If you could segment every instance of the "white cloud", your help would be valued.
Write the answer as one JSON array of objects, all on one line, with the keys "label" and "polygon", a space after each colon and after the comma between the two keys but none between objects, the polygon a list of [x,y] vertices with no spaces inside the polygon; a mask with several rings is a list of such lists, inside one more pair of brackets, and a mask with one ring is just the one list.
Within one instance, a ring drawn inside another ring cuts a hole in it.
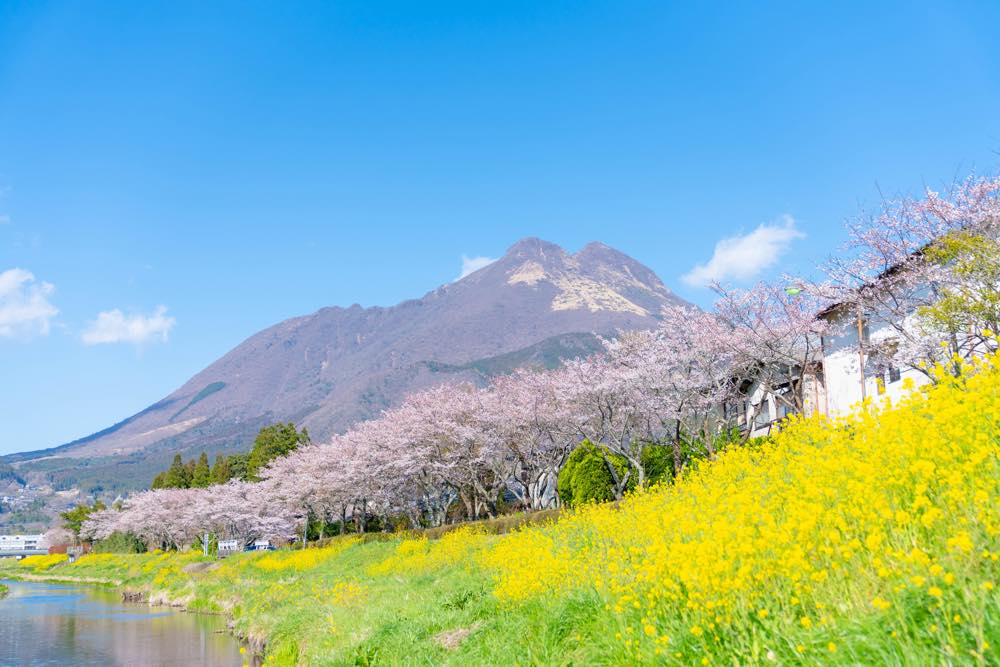
[{"label": "white cloud", "polygon": [[167,307],[160,305],[151,315],[133,314],[126,315],[119,309],[101,312],[83,333],[82,340],[87,345],[118,343],[130,343],[138,345],[156,340],[167,342],[169,333],[176,323],[175,318],[166,315]]},{"label": "white cloud", "polygon": [[48,335],[50,328],[50,322],[59,312],[48,299],[55,292],[55,286],[46,282],[37,282],[31,272],[17,268],[13,268],[0,273],[0,337],[18,337],[29,338],[35,335]]},{"label": "white cloud", "polygon": [[464,254],[461,256],[462,262],[462,266],[461,273],[456,280],[459,280],[478,270],[483,268],[496,261],[496,258],[491,258],[483,256],[469,257]]},{"label": "white cloud", "polygon": [[767,269],[774,265],[796,239],[804,238],[805,234],[797,229],[795,221],[790,215],[784,215],[776,222],[769,224],[762,224],[753,231],[743,236],[735,236],[723,239],[716,244],[713,255],[707,263],[697,265],[681,278],[685,283],[695,286],[704,286],[727,280],[745,281],[754,278]]}]

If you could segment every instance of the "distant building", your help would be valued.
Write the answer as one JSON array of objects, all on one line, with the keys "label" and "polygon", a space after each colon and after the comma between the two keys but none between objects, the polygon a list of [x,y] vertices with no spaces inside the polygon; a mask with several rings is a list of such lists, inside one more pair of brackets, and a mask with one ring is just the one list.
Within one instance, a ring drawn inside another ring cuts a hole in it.
[{"label": "distant building", "polygon": [[47,546],[44,541],[44,535],[38,534],[36,535],[0,535],[0,555],[11,556],[25,555],[47,553]]}]

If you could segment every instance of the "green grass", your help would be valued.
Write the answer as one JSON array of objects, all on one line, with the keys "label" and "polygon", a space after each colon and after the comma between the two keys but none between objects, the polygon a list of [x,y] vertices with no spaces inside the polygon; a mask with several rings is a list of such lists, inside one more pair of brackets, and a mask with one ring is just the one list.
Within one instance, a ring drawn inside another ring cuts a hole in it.
[{"label": "green grass", "polygon": [[[493,578],[458,550],[451,561],[416,567],[404,566],[374,573],[369,569],[393,557],[401,540],[362,540],[348,537],[331,539],[326,548],[297,551],[238,554],[220,562],[194,552],[159,554],[94,554],[40,571],[13,561],[0,563],[0,576],[15,577],[26,575],[60,581],[102,582],[147,594],[153,603],[181,603],[190,611],[225,614],[234,620],[234,631],[252,645],[265,641],[265,665],[431,665],[570,664],[565,658],[579,652],[578,636],[599,637],[600,601],[593,595],[574,595],[548,602],[531,601],[514,609],[504,607],[493,594]],[[260,565],[268,558],[291,561],[312,556],[319,559],[302,567],[268,570]],[[477,549],[499,537],[476,535]],[[585,651],[593,657],[602,650],[599,641]],[[430,552],[448,540],[427,543]],[[575,664],[601,664],[586,659]],[[345,588],[358,594],[343,596]]]},{"label": "green grass", "polygon": [[[262,651],[265,665],[603,665],[636,664],[624,659],[603,599],[592,589],[573,590],[505,606],[493,593],[495,583],[490,573],[478,564],[475,554],[505,537],[479,533],[465,539],[465,533],[448,533],[439,540],[410,542],[401,550],[402,539],[333,538],[321,549],[239,554],[220,562],[197,553],[91,554],[73,563],[59,563],[41,568],[14,561],[0,562],[0,578],[27,575],[61,581],[101,582],[148,595],[152,603],[179,603],[191,611],[224,614],[232,619],[234,631],[252,646],[267,645]],[[861,617],[837,627],[838,642],[851,647],[850,661],[835,664],[943,664],[930,654],[911,655],[905,661],[890,643],[873,640],[887,634],[876,616]],[[926,633],[929,621],[919,618],[923,605],[915,604],[906,612],[917,615],[901,625]],[[985,625],[999,627],[995,617]],[[756,664],[768,664],[763,655]],[[835,663],[831,655],[823,665]],[[406,560],[415,549],[416,559]]]},{"label": "green grass", "polygon": [[[228,614],[234,621],[234,631],[241,636],[267,642],[265,656],[267,665],[414,664],[436,665],[509,664],[511,644],[536,647],[517,659],[554,665],[560,652],[552,640],[566,633],[552,631],[543,615],[503,610],[492,593],[492,580],[483,570],[457,563],[421,571],[371,575],[367,569],[393,555],[400,541],[352,541],[345,549],[341,539],[328,548],[306,550],[321,555],[321,562],[309,567],[269,571],[257,565],[271,554],[239,554],[219,563],[194,553],[123,555],[97,554],[46,570],[43,576],[13,562],[0,564],[0,576],[31,574],[59,580],[103,580],[129,590],[146,592],[154,602],[181,602],[191,611]],[[459,637],[466,629],[472,632],[449,649],[437,638],[443,633],[456,632]],[[337,594],[346,584],[357,588],[357,598]],[[581,613],[571,607],[559,613],[567,619]],[[297,558],[297,552],[277,552],[278,558]]]}]

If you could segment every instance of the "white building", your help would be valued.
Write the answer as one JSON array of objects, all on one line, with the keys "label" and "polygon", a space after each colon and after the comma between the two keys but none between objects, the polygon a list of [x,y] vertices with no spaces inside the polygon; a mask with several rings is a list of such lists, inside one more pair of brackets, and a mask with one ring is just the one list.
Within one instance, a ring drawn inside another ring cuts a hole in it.
[{"label": "white building", "polygon": [[6,552],[31,551],[48,549],[44,542],[44,535],[38,534],[36,535],[0,535],[0,552]]},{"label": "white building", "polygon": [[[913,367],[899,367],[881,362],[869,352],[876,347],[884,347],[899,335],[888,319],[875,313],[860,313],[851,304],[835,304],[816,316],[830,323],[830,333],[822,337],[820,358],[813,369],[794,369],[790,372],[802,374],[804,411],[806,415],[821,414],[834,417],[848,415],[857,404],[867,398],[887,397],[894,402],[905,395],[904,384],[908,378],[917,388],[931,381],[925,373]],[[768,435],[792,411],[764,387],[754,384],[744,389],[745,400],[740,420],[741,428],[749,428],[752,437]]]},{"label": "white building", "polygon": [[862,315],[847,306],[835,305],[820,315],[831,322],[834,335],[824,337],[823,348],[822,375],[817,379],[823,388],[823,403],[817,407],[821,414],[839,416],[849,414],[852,407],[866,398],[886,396],[895,401],[904,395],[903,382],[910,378],[916,387],[928,383],[930,379],[921,371],[911,367],[900,367],[876,362],[868,352],[872,345],[880,345],[892,340],[896,335],[894,328],[886,321],[871,313]]}]

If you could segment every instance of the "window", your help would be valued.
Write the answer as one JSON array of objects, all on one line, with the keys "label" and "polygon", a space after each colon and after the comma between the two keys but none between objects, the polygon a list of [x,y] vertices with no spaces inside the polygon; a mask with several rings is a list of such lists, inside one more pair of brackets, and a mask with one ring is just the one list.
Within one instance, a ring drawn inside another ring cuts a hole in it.
[{"label": "window", "polygon": [[766,401],[752,407],[755,412],[754,421],[754,427],[760,427],[765,426],[770,423],[769,405]]},{"label": "window", "polygon": [[901,377],[901,372],[899,368],[891,364],[888,370],[888,382],[892,383],[900,381]]}]

